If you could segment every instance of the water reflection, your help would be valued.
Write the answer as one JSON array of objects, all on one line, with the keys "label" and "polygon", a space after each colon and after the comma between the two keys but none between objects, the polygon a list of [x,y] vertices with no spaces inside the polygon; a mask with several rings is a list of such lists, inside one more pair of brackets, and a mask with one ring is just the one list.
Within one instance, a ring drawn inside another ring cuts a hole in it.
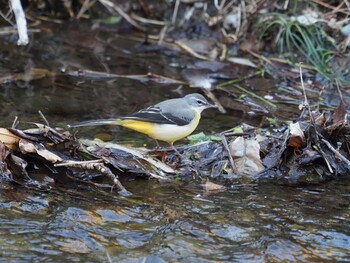
[{"label": "water reflection", "polygon": [[334,195],[334,190],[343,193],[349,192],[349,186],[335,182],[313,188],[290,188],[271,186],[240,186],[220,194],[198,198],[199,193],[185,187],[180,192],[178,187],[154,184],[151,180],[145,182],[152,190],[144,186],[145,180],[138,180],[126,186],[137,195],[126,198],[113,196],[108,193],[100,198],[96,198],[97,192],[92,191],[83,195],[75,195],[60,188],[47,193],[24,191],[10,187],[1,191],[1,224],[0,231],[2,235],[3,258],[29,261],[41,256],[54,261],[66,259],[73,260],[82,259],[96,261],[107,261],[108,256],[115,262],[138,262],[142,258],[153,255],[166,261],[205,262],[216,260],[227,262],[246,261],[258,262],[265,261],[296,261],[301,262],[337,260],[346,260],[349,256],[349,223],[348,194]]}]

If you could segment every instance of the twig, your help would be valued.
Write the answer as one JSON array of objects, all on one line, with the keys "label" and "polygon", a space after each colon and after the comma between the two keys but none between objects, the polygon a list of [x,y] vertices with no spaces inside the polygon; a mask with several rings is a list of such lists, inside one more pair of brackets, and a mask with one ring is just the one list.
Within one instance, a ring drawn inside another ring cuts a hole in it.
[{"label": "twig", "polygon": [[[279,58],[268,58],[264,56],[258,54],[250,50],[247,50],[245,51],[256,57],[262,60],[271,66],[272,62],[277,62],[287,64],[291,66],[295,66],[295,63],[292,62],[288,60]],[[305,68],[306,69],[315,70],[315,67],[310,65],[304,64],[299,65],[299,67]]]},{"label": "twig", "polygon": [[[327,158],[327,156],[320,145],[320,137],[317,131],[317,130],[314,118],[312,114],[310,105],[309,105],[303,80],[302,72],[302,68],[300,65],[300,78],[303,91],[304,99],[304,106],[303,108],[308,110],[310,120],[310,124],[312,127],[314,131],[315,137],[315,145],[313,146],[322,156],[325,161],[330,172],[332,173],[334,172],[330,163]],[[324,143],[324,139],[322,138],[321,139]],[[309,134],[311,133],[309,129]],[[328,142],[325,144],[328,146],[327,144]]]},{"label": "twig", "polygon": [[173,13],[172,20],[172,24],[175,25],[176,19],[178,13],[178,9],[181,1],[180,0],[176,0]]},{"label": "twig", "polygon": [[[336,7],[333,7],[333,6],[323,2],[319,0],[311,0],[314,2],[317,4],[318,4],[329,9],[334,10],[332,11],[336,10]],[[348,12],[346,11],[340,10],[337,12],[342,13],[348,15]]]},{"label": "twig", "polygon": [[18,116],[15,116],[15,118],[11,127],[14,129],[15,127],[16,129],[16,125],[17,126],[19,122],[18,121]]},{"label": "twig", "polygon": [[100,163],[101,163],[105,162],[101,159],[97,159],[99,160],[81,161],[75,161],[71,160],[64,162],[55,164],[56,168],[57,167],[63,166],[68,167],[89,169],[89,170],[92,169],[94,168],[90,168],[88,167],[93,167],[89,165]]},{"label": "twig", "polygon": [[42,135],[49,138],[49,139],[55,143],[55,144],[65,142],[63,141],[67,138],[65,136],[49,126],[44,124],[32,122],[25,122],[37,126],[37,129],[28,129],[24,130],[25,134],[27,134],[29,137],[29,134],[34,135]]},{"label": "twig", "polygon": [[[8,27],[2,27],[0,30],[0,35],[4,35],[13,34],[18,32],[17,29],[12,28]],[[27,32],[34,33],[38,33],[42,31],[39,29],[30,29],[26,31],[29,31]]]},{"label": "twig", "polygon": [[113,263],[113,261],[107,249],[105,250],[107,258],[109,263]]},{"label": "twig", "polygon": [[126,13],[116,4],[108,0],[97,0],[103,5],[109,7],[113,9],[117,12],[118,12],[120,16],[121,16],[126,20],[132,25],[137,28],[143,31],[146,31],[146,28],[142,26],[141,26],[137,23]]},{"label": "twig", "polygon": [[343,95],[340,88],[338,80],[336,80],[336,84],[339,95],[341,101],[345,101],[343,99]]},{"label": "twig", "polygon": [[286,10],[287,10],[289,4],[289,0],[285,0],[285,2],[283,6],[283,9]]},{"label": "twig", "polygon": [[50,125],[47,119],[41,111],[40,109],[38,112],[41,117],[44,121],[46,125],[50,127]]},{"label": "twig", "polygon": [[5,14],[0,11],[0,16],[6,21],[13,26],[14,26],[13,22],[11,20],[11,16],[10,16],[12,12],[11,11],[10,9],[7,14]]},{"label": "twig", "polygon": [[19,38],[17,42],[17,45],[27,45],[29,42],[27,30],[27,23],[24,11],[23,10],[20,0],[11,0],[11,6],[15,16],[16,22]]},{"label": "twig", "polygon": [[116,185],[119,190],[119,193],[125,195],[130,195],[131,193],[124,188],[124,187],[110,169],[103,164],[104,160],[93,160],[91,161],[68,161],[55,164],[56,167],[61,166],[77,168],[89,170],[96,170],[98,171],[109,178],[113,181],[114,185]]},{"label": "twig", "polygon": [[225,6],[223,5],[227,4],[225,2],[227,1],[223,1],[221,5],[221,9],[222,9],[221,13],[224,14],[228,13],[229,9],[229,7],[230,9],[232,5],[236,3],[237,2],[233,0],[230,2]]},{"label": "twig", "polygon": [[76,14],[76,19],[80,19],[88,9],[96,3],[96,0],[85,0],[80,9],[77,15]]},{"label": "twig", "polygon": [[175,40],[177,41],[174,41],[174,44],[178,45],[181,48],[187,52],[191,55],[197,58],[204,60],[208,60],[208,58],[199,54],[191,48],[183,43],[179,41]]},{"label": "twig", "polygon": [[[222,9],[221,8],[219,5],[218,0],[214,0],[214,5],[215,7],[218,11]],[[224,2],[225,2],[225,0],[221,1]]]},{"label": "twig", "polygon": [[254,56],[255,57],[256,57],[262,60],[268,64],[271,65],[272,63],[272,61],[268,58],[267,58],[264,56],[258,54],[251,50],[246,50],[246,52],[247,52]]},{"label": "twig", "polygon": [[329,149],[340,159],[344,162],[350,167],[350,161],[340,153],[326,140],[322,138],[321,141],[326,144]]},{"label": "twig", "polygon": [[334,174],[334,170],[333,170],[332,166],[327,158],[327,156],[324,152],[322,148],[320,147],[319,142],[317,145],[313,145],[313,148],[317,151],[323,156],[324,160],[325,161],[330,173],[333,174]]},{"label": "twig", "polygon": [[8,130],[15,135],[21,138],[25,139],[29,141],[35,142],[39,142],[41,141],[37,138],[33,136],[31,136],[22,131],[15,128],[9,128]]},{"label": "twig", "polygon": [[220,83],[221,84],[216,85],[216,89],[231,85],[237,83],[253,78],[259,75],[261,75],[261,71],[259,70],[253,73],[240,78],[238,78],[224,82]]},{"label": "twig", "polygon": [[163,45],[163,43],[166,33],[168,30],[168,25],[165,25],[160,31],[159,36],[158,45]]},{"label": "twig", "polygon": [[339,2],[339,5],[335,7],[335,9],[331,12],[334,14],[338,13],[340,9],[341,9],[344,4],[344,2],[343,0],[340,4]]},{"label": "twig", "polygon": [[[178,80],[174,79],[164,76],[152,73],[136,75],[122,75],[116,74],[97,71],[86,69],[81,69],[79,70],[69,71],[66,73],[70,76],[77,77],[93,78],[97,79],[110,78],[120,78],[135,79],[139,80],[144,79],[160,83],[173,83],[185,85],[188,85],[188,83]],[[0,79],[0,83],[6,80],[1,81],[1,77]]]},{"label": "twig", "polygon": [[34,18],[32,19],[46,21],[53,23],[60,24],[64,23],[63,22],[63,20],[57,19],[51,18],[53,17],[43,16],[37,16]]},{"label": "twig", "polygon": [[230,150],[228,144],[227,140],[225,136],[225,134],[221,134],[221,138],[224,146],[227,152],[228,152],[229,158],[230,163],[233,171],[238,175],[239,175],[237,168],[235,164]]},{"label": "twig", "polygon": [[[311,108],[308,102],[305,86],[303,80],[302,69],[301,65],[302,63],[300,61],[299,65],[299,69],[301,85],[303,93],[304,99],[304,101],[302,107],[302,111],[300,117],[302,117],[304,115],[305,111],[306,108],[308,111],[311,124],[314,125],[314,119],[311,112]],[[316,129],[315,130],[316,132]]]},{"label": "twig", "polygon": [[348,1],[349,0],[344,0],[344,2],[346,5],[348,9],[349,11],[350,9],[350,5]]},{"label": "twig", "polygon": [[221,54],[219,58],[220,62],[221,61],[225,60],[227,53],[227,48],[226,44],[222,44],[218,43],[218,46],[222,47],[221,48]]},{"label": "twig", "polygon": [[142,17],[136,14],[131,14],[130,16],[135,20],[139,21],[143,23],[151,24],[160,26],[164,26],[168,24],[167,23],[163,21],[156,20]]},{"label": "twig", "polygon": [[255,98],[258,99],[263,102],[267,104],[271,107],[276,108],[276,105],[275,104],[260,96],[253,92],[249,91],[237,84],[235,84],[234,87],[238,89]]},{"label": "twig", "polygon": [[206,94],[214,103],[218,108],[219,111],[224,114],[228,112],[225,109],[216,97],[211,91],[211,90],[203,88],[202,90],[203,90],[205,94],[206,92]]},{"label": "twig", "polygon": [[304,100],[304,106],[308,107],[309,108],[308,100],[307,97],[305,88],[303,80],[302,71],[301,65],[299,68],[300,75],[301,85],[303,90]]}]

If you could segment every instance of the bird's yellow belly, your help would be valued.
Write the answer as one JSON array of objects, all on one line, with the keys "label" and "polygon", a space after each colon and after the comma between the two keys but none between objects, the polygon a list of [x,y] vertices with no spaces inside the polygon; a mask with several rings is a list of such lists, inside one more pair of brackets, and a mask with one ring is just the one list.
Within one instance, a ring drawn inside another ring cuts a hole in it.
[{"label": "bird's yellow belly", "polygon": [[200,116],[196,114],[196,116],[188,125],[180,126],[175,125],[171,124],[159,124],[149,123],[144,121],[134,120],[123,120],[118,123],[118,125],[143,133],[154,139],[164,141],[172,144],[172,143],[185,137],[191,134],[196,128],[199,122]]},{"label": "bird's yellow belly", "polygon": [[127,120],[122,120],[117,122],[116,124],[130,129],[134,130],[138,132],[143,133],[150,136],[153,132],[154,128],[152,124],[144,121],[135,120],[129,119],[125,119]]}]

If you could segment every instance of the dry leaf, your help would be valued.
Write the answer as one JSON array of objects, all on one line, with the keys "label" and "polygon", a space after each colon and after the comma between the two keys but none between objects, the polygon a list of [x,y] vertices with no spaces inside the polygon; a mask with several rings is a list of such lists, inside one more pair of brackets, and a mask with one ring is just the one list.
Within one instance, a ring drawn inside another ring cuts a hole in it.
[{"label": "dry leaf", "polygon": [[47,150],[43,145],[38,143],[34,143],[24,140],[21,139],[19,142],[19,147],[20,151],[24,154],[29,153],[35,153],[39,155],[48,161],[52,163],[62,162],[63,160],[62,158],[55,154]]},{"label": "dry leaf", "polygon": [[245,139],[242,137],[237,137],[230,145],[230,150],[236,166],[237,170],[240,175],[252,176],[260,172],[264,169],[260,156],[260,146],[258,142],[254,140],[249,139]]},{"label": "dry leaf", "polygon": [[321,115],[316,118],[315,123],[317,125],[321,127],[324,127],[327,122],[329,118],[329,113],[327,112],[323,112]]},{"label": "dry leaf", "polygon": [[342,99],[339,105],[335,111],[332,118],[332,123],[334,124],[346,121],[346,106],[343,100]]},{"label": "dry leaf", "polygon": [[17,149],[19,140],[20,140],[20,137],[17,136],[12,133],[8,130],[4,128],[0,128],[0,142],[4,143],[7,148],[13,150]]},{"label": "dry leaf", "polygon": [[294,148],[300,148],[305,141],[305,137],[304,133],[301,128],[299,122],[295,123],[291,123],[290,126],[290,135],[288,143],[288,146],[290,146]]},{"label": "dry leaf", "polygon": [[206,192],[218,192],[223,191],[227,189],[226,187],[218,184],[213,183],[208,180],[207,180],[204,186],[205,193]]}]

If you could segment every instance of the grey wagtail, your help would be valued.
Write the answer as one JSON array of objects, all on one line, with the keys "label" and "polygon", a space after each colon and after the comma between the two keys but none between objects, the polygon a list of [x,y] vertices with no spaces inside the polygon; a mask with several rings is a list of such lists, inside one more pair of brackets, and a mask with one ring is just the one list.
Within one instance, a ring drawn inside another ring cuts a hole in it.
[{"label": "grey wagtail", "polygon": [[68,125],[68,127],[94,126],[101,125],[117,125],[125,127],[147,135],[153,139],[167,142],[176,150],[173,146],[174,142],[183,138],[191,134],[195,130],[199,123],[202,111],[208,108],[217,108],[208,102],[205,97],[200,94],[195,93],[187,95],[183,98],[169,99],[129,115],[124,116],[117,119],[103,119],[79,122]]}]

